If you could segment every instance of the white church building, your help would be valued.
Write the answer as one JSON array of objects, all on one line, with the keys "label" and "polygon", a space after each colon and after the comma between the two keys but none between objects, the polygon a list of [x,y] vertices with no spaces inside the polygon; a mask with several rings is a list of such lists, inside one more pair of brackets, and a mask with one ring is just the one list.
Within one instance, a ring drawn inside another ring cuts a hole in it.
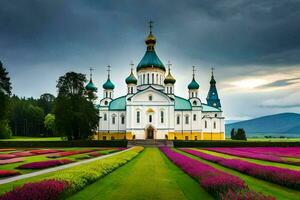
[{"label": "white church building", "polygon": [[[207,98],[204,104],[199,97],[199,85],[196,81],[195,73],[194,69],[191,83],[187,86],[189,97],[188,99],[176,96],[174,88],[176,82],[175,78],[171,75],[170,64],[167,70],[155,52],[156,39],[153,34],[150,25],[150,32],[145,41],[147,48],[144,56],[139,63],[134,71],[133,67],[130,74],[125,80],[127,87],[127,93],[123,96],[114,98],[114,85],[111,80],[110,74],[108,71],[108,79],[103,85],[103,97],[98,105],[100,118],[99,123],[99,129],[95,136],[95,139],[102,140],[125,139],[131,140],[138,139],[155,139],[178,140],[225,140],[225,135],[224,118],[216,87],[213,71],[211,76],[210,85]],[[87,90],[96,90],[91,79],[87,86]]]}]

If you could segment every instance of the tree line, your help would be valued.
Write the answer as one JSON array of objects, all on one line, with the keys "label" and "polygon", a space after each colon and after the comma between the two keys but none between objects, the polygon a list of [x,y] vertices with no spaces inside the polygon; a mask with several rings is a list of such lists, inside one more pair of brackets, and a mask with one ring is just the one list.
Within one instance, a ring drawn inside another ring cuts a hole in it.
[{"label": "tree line", "polygon": [[69,72],[58,78],[57,88],[58,92],[57,96],[47,93],[43,94],[38,98],[21,98],[16,95],[12,95],[11,89],[12,90],[10,78],[6,69],[0,61],[0,138],[8,138],[12,136],[61,136],[68,140],[87,139],[91,138],[98,125],[98,111],[95,104],[95,95],[91,95],[91,91],[87,91],[85,87],[87,80],[84,74],[73,72]]}]

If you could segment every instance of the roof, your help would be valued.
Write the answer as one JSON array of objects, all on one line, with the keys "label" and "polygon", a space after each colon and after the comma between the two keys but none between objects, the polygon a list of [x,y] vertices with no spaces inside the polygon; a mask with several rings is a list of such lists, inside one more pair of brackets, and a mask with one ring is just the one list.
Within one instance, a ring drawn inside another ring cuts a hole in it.
[{"label": "roof", "polygon": [[190,102],[188,100],[181,97],[175,96],[175,110],[192,110],[192,106]]},{"label": "roof", "polygon": [[222,110],[218,108],[210,106],[206,104],[202,104],[202,111],[205,112],[222,112]]},{"label": "roof", "polygon": [[95,91],[93,92],[97,91],[97,89],[93,83],[91,79],[88,84],[87,84],[85,88],[87,89],[85,90],[93,91]]},{"label": "roof", "polygon": [[144,56],[140,62],[139,63],[137,67],[137,71],[138,71],[144,68],[149,68],[153,67],[154,68],[158,68],[164,71],[166,71],[165,67],[159,58],[154,50],[147,50]]},{"label": "roof", "polygon": [[188,86],[189,91],[190,90],[195,89],[199,89],[199,84],[195,81],[194,76],[191,82]]},{"label": "roof", "polygon": [[111,101],[109,105],[109,110],[126,110],[126,96],[122,96],[120,97],[119,97]]},{"label": "roof", "polygon": [[115,87],[113,83],[111,81],[109,77],[106,82],[103,84],[103,88],[105,89],[109,89],[113,90]]},{"label": "roof", "polygon": [[167,84],[175,84],[176,81],[174,77],[171,75],[170,68],[169,69],[168,74],[165,78],[164,83]]},{"label": "roof", "polygon": [[132,71],[131,71],[130,75],[126,78],[125,82],[127,83],[125,84],[137,84],[137,80]]}]

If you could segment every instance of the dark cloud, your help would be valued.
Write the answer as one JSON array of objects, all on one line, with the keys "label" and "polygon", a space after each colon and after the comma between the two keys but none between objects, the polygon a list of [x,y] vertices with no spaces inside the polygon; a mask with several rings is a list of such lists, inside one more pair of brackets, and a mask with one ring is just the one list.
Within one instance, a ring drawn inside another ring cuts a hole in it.
[{"label": "dark cloud", "polygon": [[262,89],[271,88],[278,88],[292,85],[297,84],[300,82],[300,78],[291,78],[289,79],[284,79],[275,81],[265,85],[258,87]]}]

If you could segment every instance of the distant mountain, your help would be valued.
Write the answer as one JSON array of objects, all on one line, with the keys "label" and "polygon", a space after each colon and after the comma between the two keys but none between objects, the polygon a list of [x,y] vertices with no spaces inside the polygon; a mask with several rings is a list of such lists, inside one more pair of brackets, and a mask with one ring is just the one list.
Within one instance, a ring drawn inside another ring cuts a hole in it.
[{"label": "distant mountain", "polygon": [[285,135],[283,136],[294,134],[299,134],[300,136],[300,114],[294,113],[282,113],[278,114],[266,116],[265,116],[249,120],[242,121],[225,125],[226,129],[226,135],[229,136],[232,128],[244,128],[246,132],[249,136],[260,135],[270,135],[274,136]]}]

